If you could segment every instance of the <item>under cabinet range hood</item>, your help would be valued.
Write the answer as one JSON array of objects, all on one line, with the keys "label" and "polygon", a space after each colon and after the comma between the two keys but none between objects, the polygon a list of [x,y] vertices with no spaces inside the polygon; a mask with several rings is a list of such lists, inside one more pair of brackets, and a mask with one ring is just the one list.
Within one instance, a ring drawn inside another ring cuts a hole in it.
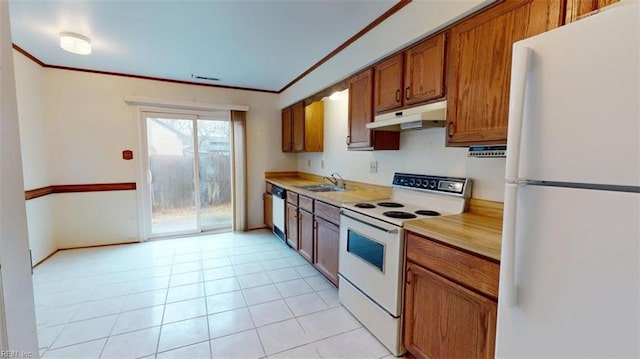
[{"label": "under cabinet range hood", "polygon": [[446,112],[447,101],[432,103],[399,111],[386,113],[374,117],[374,121],[365,125],[368,129],[388,131],[397,131],[421,129],[445,126]]}]

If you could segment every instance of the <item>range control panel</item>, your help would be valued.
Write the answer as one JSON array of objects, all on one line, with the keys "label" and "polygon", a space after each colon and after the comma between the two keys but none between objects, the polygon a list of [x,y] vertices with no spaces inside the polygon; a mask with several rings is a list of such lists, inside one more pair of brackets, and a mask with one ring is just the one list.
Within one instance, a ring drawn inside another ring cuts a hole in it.
[{"label": "range control panel", "polygon": [[467,197],[469,197],[471,190],[471,179],[466,178],[433,176],[416,174],[394,173],[393,186],[428,191],[452,194]]}]

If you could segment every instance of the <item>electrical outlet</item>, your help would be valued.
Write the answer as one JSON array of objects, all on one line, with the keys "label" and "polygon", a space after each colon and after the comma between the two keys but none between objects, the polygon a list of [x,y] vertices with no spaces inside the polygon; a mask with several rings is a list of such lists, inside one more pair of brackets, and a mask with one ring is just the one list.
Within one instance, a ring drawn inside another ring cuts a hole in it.
[{"label": "electrical outlet", "polygon": [[370,161],[370,170],[369,168],[370,173],[377,173],[378,167],[378,161]]},{"label": "electrical outlet", "polygon": [[311,167],[311,159],[308,159],[308,161],[307,166],[310,167]]},{"label": "electrical outlet", "polygon": [[324,169],[324,160],[321,160],[321,169]]}]

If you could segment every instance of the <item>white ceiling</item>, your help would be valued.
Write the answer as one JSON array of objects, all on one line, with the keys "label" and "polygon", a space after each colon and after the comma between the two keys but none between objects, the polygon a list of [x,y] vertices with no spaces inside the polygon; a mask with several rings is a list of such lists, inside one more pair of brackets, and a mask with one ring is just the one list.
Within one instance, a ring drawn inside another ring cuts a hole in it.
[{"label": "white ceiling", "polygon": [[[12,42],[48,65],[61,66],[186,81],[278,91],[397,3],[397,0],[137,0],[109,1],[105,0],[9,0]],[[90,37],[94,53],[87,56],[69,54],[59,47],[58,33],[67,31],[74,32]],[[220,78],[219,82],[193,80],[191,74]]]}]

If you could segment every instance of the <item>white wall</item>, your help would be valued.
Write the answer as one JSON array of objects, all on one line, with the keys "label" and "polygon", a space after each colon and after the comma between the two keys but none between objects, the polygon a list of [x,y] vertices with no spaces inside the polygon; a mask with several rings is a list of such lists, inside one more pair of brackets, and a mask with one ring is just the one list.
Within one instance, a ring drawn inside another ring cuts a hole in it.
[{"label": "white wall", "polygon": [[24,185],[21,158],[19,127],[10,28],[7,2],[0,2],[0,261],[2,265],[0,275],[0,349],[29,352],[34,358],[38,358],[38,351],[30,260],[29,261],[27,220],[24,196]]},{"label": "white wall", "polygon": [[[346,89],[340,101],[324,100],[325,122],[324,126],[325,140],[323,153],[300,153],[298,159],[298,170],[325,176],[337,171],[346,179],[390,186],[394,172],[402,172],[449,176],[469,177],[474,179],[472,197],[482,199],[503,202],[503,183],[505,159],[479,159],[467,157],[467,148],[445,148],[445,135],[444,128],[437,128],[400,132],[400,151],[348,151],[345,141],[347,134],[348,102],[348,93]],[[378,173],[369,173],[370,161],[378,161]]]},{"label": "white wall", "polygon": [[[52,184],[50,172],[49,144],[50,140],[47,129],[44,88],[44,68],[14,50],[13,54],[16,83],[18,113],[20,128],[20,136],[24,182],[24,189],[29,190],[48,186]],[[54,196],[44,196],[26,202],[27,217],[29,238],[29,246],[32,251],[32,257],[33,263],[37,263],[55,251],[57,247],[54,238],[53,204]]]},{"label": "white wall", "polygon": [[[263,177],[266,170],[296,170],[295,155],[283,154],[280,150],[280,111],[277,106],[277,94],[179,84],[123,77],[53,69],[45,69],[46,106],[50,137],[56,139],[51,145],[52,180],[56,184],[123,182],[133,182],[137,180],[138,142],[138,120],[136,107],[125,104],[124,98],[130,96],[142,96],[162,99],[247,105],[251,108],[247,116],[247,141],[249,228],[262,227],[262,195],[264,184]],[[121,209],[119,202],[105,201],[93,196],[94,205],[78,206],[74,200],[84,201],[87,194],[58,194],[66,198],[56,204],[59,211],[69,218],[102,218],[105,213],[115,213]],[[57,229],[56,240],[62,243],[85,243],[88,224],[77,220],[60,220],[65,226]],[[112,222],[127,228],[111,231],[111,241],[118,237],[125,242],[137,236],[137,221],[120,216]],[[134,161],[125,161],[120,158],[123,149],[134,149]],[[130,207],[135,205],[129,197],[126,201],[124,212],[134,214]]]},{"label": "white wall", "polygon": [[[169,100],[249,105],[250,110],[247,115],[248,221],[249,228],[262,228],[262,197],[264,171],[287,171],[296,170],[296,154],[285,154],[280,151],[280,113],[277,94],[197,86],[46,68],[42,68],[15,51],[17,84],[24,153],[25,189],[32,189],[50,185],[122,182],[136,182],[138,173],[138,127],[137,108],[126,104],[123,99],[130,96],[141,96]],[[126,242],[139,238],[136,191],[55,194],[28,201],[29,230],[33,235],[31,247],[34,252],[34,261],[44,258],[58,246],[62,248],[74,246]],[[125,149],[134,150],[134,161],[121,160],[121,151]]]}]

